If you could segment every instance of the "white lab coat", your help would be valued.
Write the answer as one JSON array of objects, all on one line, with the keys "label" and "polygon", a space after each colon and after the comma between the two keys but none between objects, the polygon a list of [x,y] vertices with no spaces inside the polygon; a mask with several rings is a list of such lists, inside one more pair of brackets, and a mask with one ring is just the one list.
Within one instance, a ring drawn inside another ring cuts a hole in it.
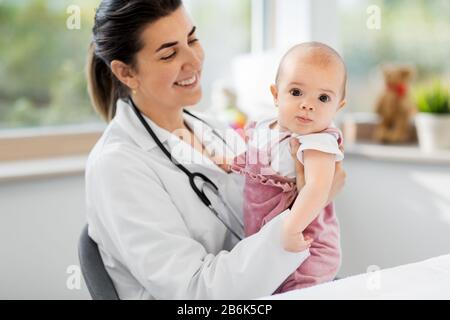
[{"label": "white lab coat", "polygon": [[[130,105],[119,99],[116,115],[90,154],[86,170],[86,194],[89,234],[98,244],[103,261],[121,299],[250,299],[269,295],[310,255],[308,250],[298,253],[286,252],[281,245],[281,227],[288,210],[271,221],[256,234],[239,242],[199,199],[190,186],[187,176],[168,160],[139,121]],[[157,126],[149,118],[145,118],[167,149],[182,148],[176,159],[182,163],[187,155],[194,155],[194,161],[183,163],[191,172],[203,172],[217,185],[223,197],[239,216],[240,223],[232,219],[229,211],[222,205],[220,210],[233,229],[242,234],[242,222],[243,178],[237,175],[225,173],[211,161],[167,131]],[[214,140],[212,145],[224,145],[213,133],[210,127],[186,114],[185,119],[197,135],[197,128],[204,127],[204,141]],[[236,153],[241,152],[245,146],[237,134],[227,135],[226,140]],[[226,128],[206,118],[202,118],[219,131]]]}]

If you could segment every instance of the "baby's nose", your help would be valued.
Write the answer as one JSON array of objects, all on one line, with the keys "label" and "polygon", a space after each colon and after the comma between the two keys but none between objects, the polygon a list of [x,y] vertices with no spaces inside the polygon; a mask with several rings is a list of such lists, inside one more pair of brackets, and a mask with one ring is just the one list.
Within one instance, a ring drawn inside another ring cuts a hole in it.
[{"label": "baby's nose", "polygon": [[312,106],[302,105],[301,108],[302,110],[309,111],[313,111],[316,109]]}]

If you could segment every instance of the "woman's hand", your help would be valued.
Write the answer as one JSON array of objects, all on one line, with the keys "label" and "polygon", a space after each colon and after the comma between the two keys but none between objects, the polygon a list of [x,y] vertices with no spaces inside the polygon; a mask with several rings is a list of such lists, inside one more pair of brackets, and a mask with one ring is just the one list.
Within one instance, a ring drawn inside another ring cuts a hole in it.
[{"label": "woman's hand", "polygon": [[[298,159],[297,156],[297,152],[300,145],[298,140],[293,137],[290,141],[291,156],[293,157],[295,164],[296,173],[297,177],[296,178],[297,190],[300,192],[302,188],[303,188],[305,184],[304,167]],[[345,183],[346,175],[341,162],[336,162],[335,172],[333,181],[332,186],[330,190],[328,198],[327,203],[330,203],[342,189]],[[344,151],[343,146],[341,146],[340,149],[342,152]]]}]

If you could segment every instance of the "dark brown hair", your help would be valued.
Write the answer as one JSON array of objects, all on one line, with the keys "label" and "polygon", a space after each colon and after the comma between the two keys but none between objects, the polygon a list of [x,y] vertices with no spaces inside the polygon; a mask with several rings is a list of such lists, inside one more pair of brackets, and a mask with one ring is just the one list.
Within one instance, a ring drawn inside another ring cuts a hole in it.
[{"label": "dark brown hair", "polygon": [[93,30],[93,38],[89,50],[87,65],[87,71],[88,89],[92,104],[96,110],[108,123],[115,116],[116,103],[119,98],[123,98],[129,95],[129,89],[120,82],[112,73],[110,67],[111,61],[118,60],[135,68],[135,56],[144,46],[140,38],[142,32],[147,25],[161,18],[169,15],[181,6],[182,0],[102,0],[96,12]]}]

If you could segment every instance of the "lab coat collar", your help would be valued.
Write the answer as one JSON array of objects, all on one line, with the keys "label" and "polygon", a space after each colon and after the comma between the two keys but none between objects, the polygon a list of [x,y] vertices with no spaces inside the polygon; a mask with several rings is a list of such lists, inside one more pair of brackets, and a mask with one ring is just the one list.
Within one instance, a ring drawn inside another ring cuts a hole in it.
[{"label": "lab coat collar", "polygon": [[[120,98],[117,103],[116,114],[113,121],[116,121],[139,146],[143,149],[149,151],[157,146],[156,142],[151,138],[145,128],[137,117],[131,105],[126,101]],[[215,135],[212,128],[208,125],[205,125],[203,122],[188,115],[184,114],[184,119],[189,126],[196,132],[201,132],[205,143],[208,143],[212,140],[218,139]],[[171,146],[175,145],[180,142],[179,138],[168,131],[158,126],[150,119],[143,114],[142,113],[144,119],[155,133],[162,143],[166,143],[166,145]]]},{"label": "lab coat collar", "polygon": [[[130,104],[126,101],[120,98],[117,102],[116,114],[113,121],[116,121],[141,148],[148,151],[154,148],[157,144],[149,135],[149,134],[136,115]],[[158,126],[146,116],[142,114],[143,117],[162,143],[164,143],[174,138],[178,139],[168,131]]]}]

